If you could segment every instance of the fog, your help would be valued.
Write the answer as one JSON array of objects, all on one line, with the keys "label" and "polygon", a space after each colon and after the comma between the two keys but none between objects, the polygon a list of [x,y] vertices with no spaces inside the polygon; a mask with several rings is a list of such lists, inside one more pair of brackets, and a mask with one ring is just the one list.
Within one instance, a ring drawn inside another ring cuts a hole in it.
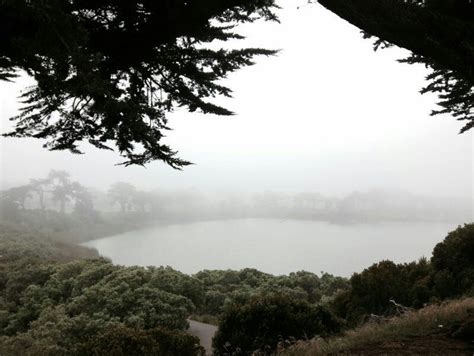
[{"label": "fog", "polygon": [[[363,192],[374,190],[399,191],[431,197],[447,197],[468,199],[473,197],[473,132],[457,135],[462,124],[447,116],[429,117],[437,99],[429,95],[420,95],[419,91],[425,83],[424,77],[428,72],[424,67],[397,63],[396,59],[403,58],[408,53],[396,48],[374,52],[370,41],[362,39],[360,31],[319,6],[306,6],[300,9],[287,3],[279,13],[281,23],[258,23],[241,29],[249,37],[242,44],[282,50],[276,57],[258,59],[256,65],[239,71],[230,76],[226,82],[234,91],[234,99],[215,99],[234,111],[236,116],[218,117],[177,111],[169,116],[172,129],[165,140],[185,158],[196,164],[177,171],[160,162],[151,163],[144,168],[116,166],[121,160],[117,153],[102,151],[85,146],[85,155],[74,155],[68,152],[49,152],[42,148],[42,140],[1,138],[1,185],[5,188],[45,175],[53,168],[67,170],[78,181],[87,186],[104,190],[115,181],[127,181],[145,190],[165,190],[194,189],[205,193],[220,194],[262,193],[268,191],[292,194],[300,192],[316,192],[329,196],[342,197],[358,191]],[[8,118],[15,114],[20,106],[16,96],[30,81],[23,77],[17,83],[0,85],[1,120],[3,133],[9,129]]]},{"label": "fog", "polygon": [[[472,50],[474,4],[469,0],[352,1],[348,0],[277,0],[277,10],[267,1],[0,1],[0,355],[179,355],[388,354],[473,354],[474,266],[474,152]],[[414,53],[394,46],[373,51],[384,40],[405,45]],[[384,39],[370,38],[335,13]],[[9,132],[21,136],[48,136],[50,140],[2,137]],[[19,72],[12,82],[6,81],[17,67],[34,73]],[[185,111],[199,109],[224,116]],[[273,9],[281,22],[270,22]],[[48,151],[45,146],[75,151]],[[427,65],[400,63],[407,59]],[[204,97],[219,91],[223,97]],[[92,145],[115,148],[102,151]],[[444,108],[445,115],[430,115]]]}]

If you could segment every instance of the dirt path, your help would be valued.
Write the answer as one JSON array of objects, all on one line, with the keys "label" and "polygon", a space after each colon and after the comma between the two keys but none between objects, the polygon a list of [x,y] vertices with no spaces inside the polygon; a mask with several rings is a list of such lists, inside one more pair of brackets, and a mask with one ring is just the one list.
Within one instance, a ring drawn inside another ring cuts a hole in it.
[{"label": "dirt path", "polygon": [[198,337],[200,340],[200,344],[205,348],[207,355],[212,355],[212,339],[217,330],[216,326],[209,324],[207,324],[192,320],[188,319],[188,320],[190,326],[187,332],[192,335]]}]

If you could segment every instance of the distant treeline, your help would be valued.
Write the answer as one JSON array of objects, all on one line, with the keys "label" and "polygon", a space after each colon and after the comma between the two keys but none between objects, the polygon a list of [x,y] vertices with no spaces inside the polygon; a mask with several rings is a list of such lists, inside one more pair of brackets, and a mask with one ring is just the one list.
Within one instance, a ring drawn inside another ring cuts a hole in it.
[{"label": "distant treeline", "polygon": [[[473,215],[472,201],[459,199],[435,199],[399,192],[373,191],[362,193],[354,193],[342,198],[329,197],[318,193],[309,193],[288,194],[269,192],[258,194],[224,194],[213,196],[194,190],[168,191],[160,190],[144,191],[127,182],[116,182],[105,191],[89,188],[76,181],[65,171],[52,170],[46,177],[33,179],[27,184],[6,189],[0,192],[0,214],[2,219],[30,224],[36,215],[42,214],[41,219],[48,215],[54,220],[60,216],[83,221],[87,221],[89,225],[108,225],[89,234],[94,237],[131,228],[138,228],[148,223],[159,221],[185,222],[199,220],[238,218],[282,218],[305,219],[328,221],[335,223],[349,223],[391,221],[420,221],[453,222],[457,223],[471,219]],[[55,222],[49,222],[50,227]]]}]

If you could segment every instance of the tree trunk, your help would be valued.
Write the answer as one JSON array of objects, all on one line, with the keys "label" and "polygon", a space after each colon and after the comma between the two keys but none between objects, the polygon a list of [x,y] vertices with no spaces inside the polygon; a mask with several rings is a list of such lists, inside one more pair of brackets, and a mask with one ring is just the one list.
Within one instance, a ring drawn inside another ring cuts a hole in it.
[{"label": "tree trunk", "polygon": [[40,208],[43,212],[45,209],[44,198],[44,194],[43,190],[39,190],[38,195],[39,193],[39,198]]}]

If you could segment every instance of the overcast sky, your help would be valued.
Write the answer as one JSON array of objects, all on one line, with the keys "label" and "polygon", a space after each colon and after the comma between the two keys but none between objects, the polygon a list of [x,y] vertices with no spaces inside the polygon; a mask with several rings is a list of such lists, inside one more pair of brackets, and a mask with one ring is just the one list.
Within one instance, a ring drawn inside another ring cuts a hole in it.
[{"label": "overcast sky", "polygon": [[[249,38],[241,44],[282,50],[278,56],[258,59],[257,65],[239,71],[230,76],[226,82],[235,92],[232,100],[217,99],[238,114],[231,117],[218,117],[180,112],[170,115],[170,125],[174,130],[169,133],[167,142],[180,152],[180,157],[195,162],[192,166],[178,172],[160,162],[149,164],[146,168],[113,166],[122,160],[116,153],[87,149],[85,155],[79,156],[64,152],[49,152],[43,149],[41,141],[21,139],[1,139],[1,181],[4,186],[46,175],[51,168],[69,170],[75,179],[87,185],[103,188],[118,180],[133,182],[145,189],[158,187],[174,189],[195,187],[202,190],[233,191],[316,191],[333,196],[373,189],[392,189],[437,196],[473,197],[473,132],[457,135],[462,124],[449,117],[429,117],[437,98],[419,94],[427,71],[422,67],[397,63],[396,59],[404,57],[407,53],[397,48],[373,53],[371,41],[363,40],[359,30],[318,5],[309,5],[299,9],[292,3],[279,12],[281,23],[258,23],[241,28]],[[0,107],[2,130],[7,131],[9,118],[19,107],[16,97],[27,81],[23,80],[15,84],[0,84]]]}]

